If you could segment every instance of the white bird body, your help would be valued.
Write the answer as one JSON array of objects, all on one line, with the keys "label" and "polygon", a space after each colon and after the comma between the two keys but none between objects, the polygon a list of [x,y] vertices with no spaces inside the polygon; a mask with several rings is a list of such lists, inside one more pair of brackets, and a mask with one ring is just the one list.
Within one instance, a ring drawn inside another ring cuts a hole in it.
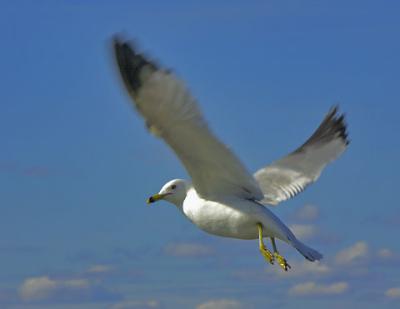
[{"label": "white bird body", "polygon": [[263,237],[275,237],[288,243],[290,239],[296,239],[291,231],[268,209],[262,205],[252,200],[247,200],[235,197],[222,197],[217,200],[206,200],[198,196],[194,188],[190,188],[182,206],[178,207],[189,220],[205,232],[216,235],[226,237],[242,239],[258,239],[257,223],[261,223],[264,227],[263,232]]},{"label": "white bird body", "polygon": [[[256,201],[228,195],[221,195],[212,199],[205,199],[200,196],[190,182],[182,179],[176,179],[170,181],[164,185],[158,194],[154,196],[156,200],[163,199],[177,206],[184,216],[202,230],[210,234],[225,237],[241,239],[256,239],[262,237],[277,238],[293,246],[305,257],[311,261],[318,260],[323,257],[320,253],[300,242],[285,224],[267,208],[263,205]],[[256,226],[260,224],[263,227],[261,236]]]}]

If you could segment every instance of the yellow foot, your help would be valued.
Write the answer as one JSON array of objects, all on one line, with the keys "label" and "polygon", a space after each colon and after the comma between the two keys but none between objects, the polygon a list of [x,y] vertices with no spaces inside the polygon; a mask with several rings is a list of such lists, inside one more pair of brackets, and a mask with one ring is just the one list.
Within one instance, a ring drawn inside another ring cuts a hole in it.
[{"label": "yellow foot", "polygon": [[260,251],[261,253],[268,262],[273,265],[274,263],[274,257],[272,253],[265,247],[263,246],[262,248],[260,245]]},{"label": "yellow foot", "polygon": [[274,257],[278,262],[281,268],[285,270],[285,271],[289,271],[287,270],[292,268],[291,267],[287,262],[285,258],[280,255],[278,254],[280,253],[275,252],[274,255]]}]

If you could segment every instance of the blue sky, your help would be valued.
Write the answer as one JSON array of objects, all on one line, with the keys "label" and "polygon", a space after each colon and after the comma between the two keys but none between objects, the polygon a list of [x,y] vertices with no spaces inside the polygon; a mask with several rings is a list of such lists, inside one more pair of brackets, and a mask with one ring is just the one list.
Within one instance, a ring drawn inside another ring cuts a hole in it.
[{"label": "blue sky", "polygon": [[[394,1],[201,1],[97,1],[0,1],[1,74],[0,153],[0,307],[16,309],[167,308],[290,308],[397,307],[400,302],[400,244],[399,240],[400,211],[397,199],[400,149],[399,101],[400,43],[399,3]],[[254,171],[294,149],[309,136],[332,105],[338,103],[346,114],[352,142],[347,152],[327,169],[319,181],[298,197],[273,210],[308,244],[325,254],[321,264],[304,263],[302,257],[284,244],[279,244],[294,269],[288,274],[266,264],[258,251],[257,242],[218,238],[202,232],[185,220],[173,206],[163,203],[148,208],[144,200],[170,179],[188,177],[180,163],[164,144],[147,133],[142,120],[133,110],[117,76],[110,48],[110,39],[117,32],[136,40],[141,48],[186,81],[215,133],[239,155],[250,170]]]}]

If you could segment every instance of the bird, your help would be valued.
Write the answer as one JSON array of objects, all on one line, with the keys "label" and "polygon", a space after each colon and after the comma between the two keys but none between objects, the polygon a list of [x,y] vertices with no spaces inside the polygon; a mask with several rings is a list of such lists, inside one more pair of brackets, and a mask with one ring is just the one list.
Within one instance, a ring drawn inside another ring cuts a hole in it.
[{"label": "bird", "polygon": [[[130,97],[134,107],[144,119],[148,130],[161,139],[175,152],[192,180],[174,179],[163,185],[159,193],[152,195],[147,201],[148,205],[163,200],[173,204],[188,219],[199,228],[207,233],[219,236],[246,240],[257,239],[260,252],[269,264],[277,263],[285,272],[292,267],[277,249],[276,238],[295,248],[301,255],[311,262],[321,260],[322,254],[303,243],[291,231],[269,208],[294,197],[318,179],[325,166],[343,153],[349,144],[345,115],[339,113],[338,106],[333,106],[308,140],[291,153],[251,174],[233,152],[215,136],[207,124],[196,101],[182,80],[169,69],[164,68],[138,49],[132,41],[123,39],[118,34],[112,39],[114,59],[123,85]],[[269,238],[273,249],[269,250],[263,239]]]}]

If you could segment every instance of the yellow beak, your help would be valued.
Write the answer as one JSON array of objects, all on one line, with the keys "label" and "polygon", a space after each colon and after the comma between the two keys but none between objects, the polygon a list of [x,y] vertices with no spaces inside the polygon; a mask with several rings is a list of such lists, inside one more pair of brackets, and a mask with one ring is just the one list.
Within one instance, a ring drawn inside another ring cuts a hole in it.
[{"label": "yellow beak", "polygon": [[150,204],[155,202],[159,200],[164,198],[166,194],[156,194],[147,199],[147,204]]}]

